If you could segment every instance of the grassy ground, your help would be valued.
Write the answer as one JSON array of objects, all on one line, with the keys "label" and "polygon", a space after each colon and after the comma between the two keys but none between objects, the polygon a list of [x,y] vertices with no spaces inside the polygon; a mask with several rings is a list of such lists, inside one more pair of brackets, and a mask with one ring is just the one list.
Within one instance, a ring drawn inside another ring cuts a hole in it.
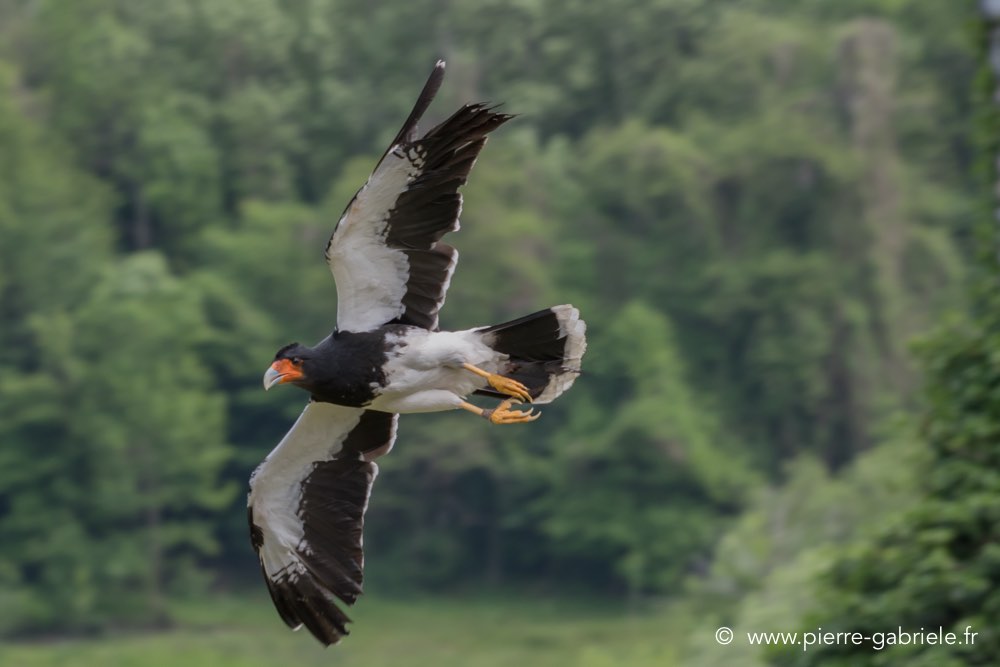
[{"label": "grassy ground", "polygon": [[686,634],[684,624],[667,612],[632,614],[605,602],[516,597],[415,598],[411,600],[390,600],[366,597],[354,608],[352,634],[339,645],[325,650],[304,631],[288,632],[263,596],[239,598],[216,597],[197,604],[182,604],[177,607],[178,628],[166,632],[83,640],[5,644],[0,647],[0,665],[7,667],[237,667],[251,667],[294,664],[298,667],[335,664],[341,667],[406,665],[410,667],[577,666],[581,667],[644,666],[668,667],[677,664],[676,647]]}]

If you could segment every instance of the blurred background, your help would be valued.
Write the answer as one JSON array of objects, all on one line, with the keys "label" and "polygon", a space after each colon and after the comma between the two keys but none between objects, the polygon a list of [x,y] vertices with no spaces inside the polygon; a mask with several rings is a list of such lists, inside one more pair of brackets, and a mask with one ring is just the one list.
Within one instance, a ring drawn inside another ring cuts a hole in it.
[{"label": "blurred background", "polygon": [[[990,182],[999,128],[986,54],[989,25],[972,3],[913,0],[416,0],[378,3],[359,0],[0,0],[0,664],[6,665],[561,665],[1000,665],[1000,318]],[[321,253],[334,224],[397,130],[437,57],[448,60],[447,80],[423,125],[426,130],[466,101],[494,101],[520,117],[493,135],[465,190],[460,264],[441,322],[451,330],[496,322],[557,303],[575,303],[589,323],[590,347],[578,385],[531,427],[492,428],[464,414],[404,416],[396,449],[381,462],[366,527],[367,595],[355,606],[352,636],[331,650],[286,630],[268,600],[247,535],[245,501],[248,475],[288,428],[305,401],[301,391],[263,392],[259,381],[279,345],[321,340],[335,323],[335,290]],[[977,646],[760,648],[740,636],[748,631],[956,629],[978,630]],[[737,630],[729,647],[713,639],[720,624]]]}]

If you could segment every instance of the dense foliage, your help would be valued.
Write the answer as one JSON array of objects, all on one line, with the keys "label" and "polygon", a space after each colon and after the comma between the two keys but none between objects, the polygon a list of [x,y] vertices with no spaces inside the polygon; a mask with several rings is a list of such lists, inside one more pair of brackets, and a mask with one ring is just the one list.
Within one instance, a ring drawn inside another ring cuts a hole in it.
[{"label": "dense foliage", "polygon": [[[911,640],[874,653],[869,647],[831,646],[807,653],[779,651],[775,662],[786,665],[993,665],[1000,661],[1000,633],[995,624],[1000,615],[1000,356],[1000,273],[996,257],[997,239],[992,219],[996,206],[995,193],[985,187],[997,181],[996,158],[1000,144],[1000,114],[993,101],[999,80],[984,56],[978,88],[978,142],[989,183],[984,184],[980,245],[970,316],[948,324],[918,345],[919,358],[926,373],[925,405],[921,436],[929,445],[928,457],[914,469],[920,474],[916,503],[893,514],[885,527],[842,552],[820,573],[817,601],[809,607],[803,621],[834,631],[857,632],[868,635],[897,626],[911,631],[921,628],[952,635],[952,640],[931,645]],[[985,54],[989,42],[985,23],[979,33],[979,44]]]},{"label": "dense foliage", "polygon": [[578,386],[530,428],[493,428],[460,414],[408,416],[376,487],[368,527],[370,578],[434,587],[479,579],[570,583],[639,595],[675,590],[691,571],[724,578],[709,560],[721,534],[742,509],[767,514],[765,485],[789,475],[788,460],[807,455],[815,484],[884,438],[885,417],[912,404],[918,379],[905,345],[959,295],[973,220],[968,92],[975,62],[961,11],[924,0],[816,2],[704,0],[361,2],[357,0],[187,0],[179,2],[0,0],[0,506],[0,631],[98,627],[112,620],[159,621],[165,592],[203,579],[256,577],[240,507],[248,474],[290,424],[305,397],[293,391],[262,393],[259,378],[277,347],[293,339],[314,343],[332,327],[335,295],[321,251],[336,218],[401,122],[435,57],[447,57],[450,75],[431,114],[439,119],[465,100],[502,100],[520,117],[493,137],[467,187],[459,271],[442,318],[447,329],[490,323],[559,302],[574,302],[590,323],[590,350]]}]

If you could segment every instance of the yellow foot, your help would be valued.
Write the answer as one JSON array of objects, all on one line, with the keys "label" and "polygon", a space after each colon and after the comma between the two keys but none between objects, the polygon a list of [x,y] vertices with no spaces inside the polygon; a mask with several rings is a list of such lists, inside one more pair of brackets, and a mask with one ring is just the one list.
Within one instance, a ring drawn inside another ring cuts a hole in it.
[{"label": "yellow foot", "polygon": [[532,400],[527,387],[518,381],[507,377],[496,374],[490,374],[487,379],[490,386],[502,393],[530,403]]},{"label": "yellow foot", "polygon": [[485,371],[471,364],[465,363],[462,367],[486,379],[490,386],[499,392],[516,398],[531,403],[532,399],[526,386],[516,380],[497,374]]},{"label": "yellow foot", "polygon": [[531,410],[527,411],[513,410],[509,409],[513,403],[521,403],[520,399],[514,398],[503,400],[495,409],[484,409],[480,415],[495,424],[504,424],[525,423],[534,421],[540,417],[542,413]]}]

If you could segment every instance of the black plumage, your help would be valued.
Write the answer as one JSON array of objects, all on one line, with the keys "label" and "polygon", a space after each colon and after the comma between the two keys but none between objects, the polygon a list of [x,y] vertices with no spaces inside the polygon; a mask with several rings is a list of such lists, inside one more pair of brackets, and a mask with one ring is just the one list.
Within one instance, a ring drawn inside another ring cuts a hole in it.
[{"label": "black plumage", "polygon": [[314,347],[295,343],[281,347],[264,377],[265,388],[289,382],[310,393],[311,400],[293,427],[251,476],[248,509],[251,541],[279,616],[292,628],[305,627],[323,644],[334,644],[347,634],[349,619],[340,605],[352,605],[362,592],[364,559],[362,545],[364,514],[378,468],[374,460],[388,452],[395,442],[398,413],[425,412],[462,408],[498,424],[532,422],[538,415],[510,408],[510,399],[489,410],[463,400],[474,393],[548,403],[573,385],[585,348],[585,325],[572,305],[557,306],[499,325],[454,332],[439,331],[439,316],[459,253],[440,239],[458,228],[463,199],[459,193],[490,134],[513,117],[482,104],[466,105],[418,139],[417,124],[442,83],[444,62],[437,63],[413,109],[368,180],[346,207],[327,245],[325,256],[337,283],[337,329]]},{"label": "black plumage", "polygon": [[[542,396],[553,378],[565,372],[578,373],[578,369],[569,369],[564,366],[564,360],[571,355],[567,348],[572,342],[566,332],[562,331],[558,314],[551,308],[536,312],[508,322],[483,328],[482,332],[491,347],[507,356],[500,373],[520,382],[528,388],[530,396],[535,400]],[[475,392],[479,395],[504,398],[505,394],[487,386]]]}]

